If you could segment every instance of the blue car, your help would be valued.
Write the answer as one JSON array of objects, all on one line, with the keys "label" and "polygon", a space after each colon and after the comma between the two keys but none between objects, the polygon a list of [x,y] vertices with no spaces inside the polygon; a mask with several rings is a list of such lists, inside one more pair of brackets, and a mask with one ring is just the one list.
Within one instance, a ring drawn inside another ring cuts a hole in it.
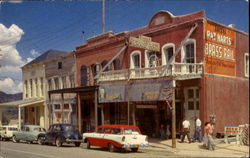
[{"label": "blue car", "polygon": [[64,142],[68,144],[71,143],[75,144],[76,147],[79,147],[82,141],[82,137],[80,133],[73,125],[69,124],[52,124],[49,129],[45,134],[41,134],[40,133],[39,138],[41,138],[41,143],[38,144],[54,144],[58,147],[62,146]]}]

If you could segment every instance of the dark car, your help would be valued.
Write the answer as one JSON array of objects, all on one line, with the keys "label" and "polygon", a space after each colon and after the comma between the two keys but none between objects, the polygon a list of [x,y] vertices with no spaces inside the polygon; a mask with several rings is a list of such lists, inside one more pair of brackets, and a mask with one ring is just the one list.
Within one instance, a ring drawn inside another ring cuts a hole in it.
[{"label": "dark car", "polygon": [[49,129],[47,133],[39,135],[40,140],[39,138],[38,143],[41,144],[51,144],[56,143],[54,144],[58,147],[62,146],[63,143],[74,143],[76,147],[79,147],[82,141],[82,137],[79,132],[73,125],[69,124],[52,124]]}]

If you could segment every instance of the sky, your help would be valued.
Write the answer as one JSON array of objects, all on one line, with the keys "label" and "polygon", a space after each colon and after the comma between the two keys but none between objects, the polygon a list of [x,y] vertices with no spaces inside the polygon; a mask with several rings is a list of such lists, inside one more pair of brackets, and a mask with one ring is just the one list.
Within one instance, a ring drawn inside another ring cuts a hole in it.
[{"label": "sky", "polygon": [[[11,94],[22,92],[22,73],[20,67],[31,61],[48,50],[53,49],[60,50],[68,52],[85,43],[87,39],[94,36],[102,33],[102,0],[68,0],[64,1],[56,0],[32,1],[24,0],[0,0],[0,91]],[[204,9],[207,18],[225,25],[235,24],[237,29],[249,33],[249,4],[248,0],[105,0],[105,14],[106,20],[105,31],[112,31],[116,33],[133,30],[147,25],[154,14],[162,10],[170,11],[173,15],[177,16],[199,11]]]}]

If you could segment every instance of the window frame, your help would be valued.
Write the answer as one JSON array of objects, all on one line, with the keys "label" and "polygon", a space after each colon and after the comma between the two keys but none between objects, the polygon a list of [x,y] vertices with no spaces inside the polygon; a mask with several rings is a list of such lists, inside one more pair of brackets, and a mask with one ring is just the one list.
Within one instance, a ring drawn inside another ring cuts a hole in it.
[{"label": "window frame", "polygon": [[135,65],[134,56],[139,55],[139,68],[141,68],[141,51],[137,50],[133,51],[130,55],[130,69],[135,69]]},{"label": "window frame", "polygon": [[[173,56],[175,53],[175,44],[173,43],[168,43],[162,46],[162,65],[167,65],[168,64],[167,61],[168,56],[166,56],[167,54],[166,50],[170,48],[173,48]],[[173,63],[177,60],[176,59],[175,57],[172,63]]]},{"label": "window frame", "polygon": [[196,48],[196,40],[194,39],[188,39],[187,41],[182,48],[181,57],[181,62],[183,63],[187,63],[187,51],[186,46],[193,43],[194,45],[194,63],[196,63],[196,53],[197,55]]}]

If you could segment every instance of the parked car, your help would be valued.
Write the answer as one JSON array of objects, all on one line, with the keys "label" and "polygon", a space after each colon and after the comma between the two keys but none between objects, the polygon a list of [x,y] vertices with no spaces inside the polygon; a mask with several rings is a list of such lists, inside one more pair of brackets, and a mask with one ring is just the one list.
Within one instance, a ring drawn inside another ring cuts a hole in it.
[{"label": "parked car", "polygon": [[19,142],[20,141],[25,141],[29,143],[38,142],[39,144],[39,135],[45,133],[45,129],[43,127],[36,125],[25,125],[21,127],[21,130],[14,132],[13,133],[12,141],[15,143]]},{"label": "parked car", "polygon": [[56,146],[59,147],[63,145],[63,143],[74,143],[76,147],[79,147],[82,141],[82,137],[80,133],[73,125],[69,124],[52,124],[49,129],[47,133],[43,134],[40,135],[41,140],[42,140],[41,144],[51,144],[55,143]]},{"label": "parked car", "polygon": [[140,130],[137,126],[125,125],[102,125],[97,127],[96,131],[92,133],[83,133],[83,142],[87,143],[87,147],[88,149],[92,146],[106,147],[111,152],[115,151],[115,149],[130,149],[134,152],[138,151],[139,147],[145,147],[149,146],[148,139],[147,135],[142,135]]},{"label": "parked car", "polygon": [[12,139],[13,133],[13,132],[18,131],[18,126],[16,125],[3,125],[5,126],[1,126],[0,129],[0,138],[1,142],[3,140],[8,140]]}]

